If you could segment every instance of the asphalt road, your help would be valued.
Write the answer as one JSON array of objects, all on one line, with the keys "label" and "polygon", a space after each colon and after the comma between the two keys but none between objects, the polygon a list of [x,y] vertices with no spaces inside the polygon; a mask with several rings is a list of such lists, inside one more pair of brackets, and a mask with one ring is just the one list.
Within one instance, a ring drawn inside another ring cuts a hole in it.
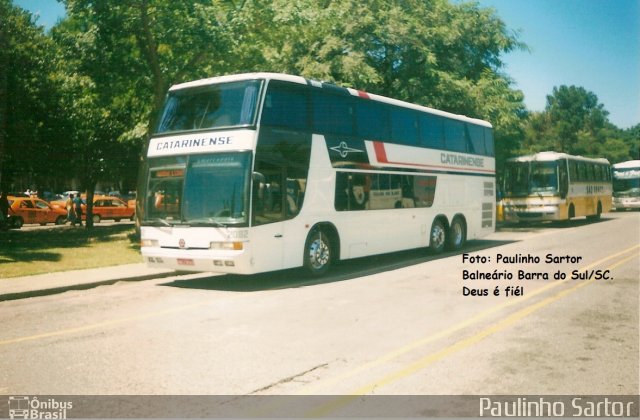
[{"label": "asphalt road", "polygon": [[[104,395],[413,395],[548,394],[638,395],[640,212],[606,214],[601,221],[504,228],[484,240],[470,242],[464,253],[433,256],[422,249],[341,263],[325,280],[310,280],[299,269],[246,277],[200,274],[100,287],[88,290],[0,303],[0,395]],[[499,280],[463,280],[465,270],[472,275],[502,275]],[[505,296],[507,287],[520,290],[521,296]],[[556,280],[553,275],[567,275],[565,280]],[[519,269],[527,279],[518,280]],[[546,262],[548,254],[557,261]]]}]

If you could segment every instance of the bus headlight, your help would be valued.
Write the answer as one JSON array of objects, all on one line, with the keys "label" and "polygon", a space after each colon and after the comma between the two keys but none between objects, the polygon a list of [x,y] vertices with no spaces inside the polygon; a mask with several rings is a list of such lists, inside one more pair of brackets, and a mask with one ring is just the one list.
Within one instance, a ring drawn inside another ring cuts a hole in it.
[{"label": "bus headlight", "polygon": [[142,239],[141,242],[141,247],[158,247],[159,245],[159,244],[158,240],[148,239]]},{"label": "bus headlight", "polygon": [[243,243],[241,242],[211,242],[210,245],[210,249],[215,250],[243,250]]}]

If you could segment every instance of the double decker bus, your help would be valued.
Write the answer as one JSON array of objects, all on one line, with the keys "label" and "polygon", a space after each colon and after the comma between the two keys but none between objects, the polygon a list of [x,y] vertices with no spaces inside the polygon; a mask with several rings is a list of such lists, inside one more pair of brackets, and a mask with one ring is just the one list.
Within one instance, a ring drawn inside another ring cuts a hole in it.
[{"label": "double decker bus", "polygon": [[435,252],[461,248],[467,239],[476,239],[495,231],[495,166],[492,128],[489,123],[355,90],[287,74],[255,73],[205,79],[171,86],[159,123],[149,142],[142,192],[138,194],[141,226],[141,252],[148,265],[183,270],[248,274],[304,266],[312,275],[323,275],[335,261],[428,246]]},{"label": "double decker bus", "polygon": [[613,203],[612,205],[615,210],[640,209],[640,160],[632,160],[612,165],[613,191]]},{"label": "double decker bus", "polygon": [[512,158],[507,161],[504,172],[503,199],[504,217],[506,221],[526,222],[531,221],[551,221],[568,220],[576,217],[585,216],[590,219],[599,219],[602,213],[610,211],[612,187],[609,161],[603,158],[594,159],[554,152],[541,152],[536,154]]}]

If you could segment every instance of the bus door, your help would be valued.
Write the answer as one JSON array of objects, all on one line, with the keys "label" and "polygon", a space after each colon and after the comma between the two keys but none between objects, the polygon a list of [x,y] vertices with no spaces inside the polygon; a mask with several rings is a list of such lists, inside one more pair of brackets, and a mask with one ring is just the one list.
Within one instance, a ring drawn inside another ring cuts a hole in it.
[{"label": "bus door", "polygon": [[263,167],[254,172],[252,178],[252,234],[251,241],[256,253],[260,255],[259,262],[256,258],[256,264],[260,270],[274,270],[282,268],[284,247],[284,230],[282,222],[286,219],[284,203],[286,198],[286,180],[283,169]]}]

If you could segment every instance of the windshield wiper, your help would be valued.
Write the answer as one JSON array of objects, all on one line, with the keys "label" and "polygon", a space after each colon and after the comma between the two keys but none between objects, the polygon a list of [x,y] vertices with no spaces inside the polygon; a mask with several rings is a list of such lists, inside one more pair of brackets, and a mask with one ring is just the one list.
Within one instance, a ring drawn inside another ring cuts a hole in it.
[{"label": "windshield wiper", "polygon": [[161,218],[154,218],[154,219],[142,221],[142,225],[148,225],[155,226],[160,225],[168,227],[172,227],[175,225]]},{"label": "windshield wiper", "polygon": [[213,225],[217,227],[221,227],[225,228],[229,227],[227,225],[212,218],[208,218],[204,219],[201,219],[191,220],[187,222],[191,225]]}]

